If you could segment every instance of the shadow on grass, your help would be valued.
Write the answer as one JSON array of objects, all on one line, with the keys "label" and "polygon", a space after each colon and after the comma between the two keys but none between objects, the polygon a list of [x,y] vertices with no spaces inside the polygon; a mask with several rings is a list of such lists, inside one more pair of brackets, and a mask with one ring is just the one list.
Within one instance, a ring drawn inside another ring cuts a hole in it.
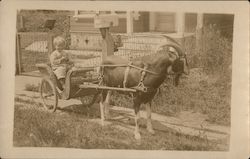
[{"label": "shadow on grass", "polygon": [[80,104],[73,104],[75,105],[70,105],[66,107],[60,108],[59,106],[57,109],[62,112],[70,114],[80,115],[85,116],[91,119],[95,118],[100,117],[99,112],[100,112],[99,107],[96,107],[92,106],[89,108],[86,107]]},{"label": "shadow on grass", "polygon": [[[113,124],[117,124],[125,129],[134,129],[135,124],[134,120],[134,116],[130,111],[122,110],[110,110],[110,115],[108,119],[105,120],[112,122]],[[100,112],[99,105],[97,104],[92,105],[89,109],[87,107],[83,107],[80,103],[79,105],[72,105],[62,108],[58,108],[60,111],[71,114],[84,116],[89,119],[100,119]],[[167,132],[170,131],[178,133],[179,132],[175,130],[168,127],[164,125],[160,122],[155,120],[152,120],[152,123],[155,131]],[[142,118],[139,119],[140,128],[144,129],[142,130],[146,129],[146,119]]]},{"label": "shadow on grass", "polygon": [[[146,123],[145,119],[140,119],[140,130],[142,137],[142,143],[139,145],[135,144],[135,140],[133,136],[134,123],[133,114],[130,114],[126,111],[115,111],[111,110],[111,116],[116,118],[109,120],[112,124],[107,125],[103,127],[98,124],[87,119],[95,119],[100,118],[99,108],[98,104],[93,105],[89,112],[94,115],[87,118],[87,108],[80,105],[72,105],[59,109],[59,111],[55,113],[50,113],[45,111],[41,111],[35,107],[29,107],[25,104],[22,106],[27,108],[26,110],[15,104],[14,138],[14,146],[20,146],[51,147],[62,147],[90,149],[137,149],[150,150],[150,149],[165,150],[226,150],[226,148],[219,148],[215,142],[208,141],[202,138],[183,134],[175,131],[163,125],[159,122],[153,120],[153,124],[156,131],[156,135],[152,135],[146,131]],[[116,127],[119,126],[127,130],[132,130],[132,132],[122,130]]]}]

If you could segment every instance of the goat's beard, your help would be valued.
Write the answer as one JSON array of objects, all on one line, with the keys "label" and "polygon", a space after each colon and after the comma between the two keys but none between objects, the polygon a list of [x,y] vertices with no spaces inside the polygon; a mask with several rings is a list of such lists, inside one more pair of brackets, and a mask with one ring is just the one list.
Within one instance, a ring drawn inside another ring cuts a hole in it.
[{"label": "goat's beard", "polygon": [[175,60],[172,66],[172,71],[173,71],[175,75],[174,74],[174,78],[173,82],[174,86],[178,86],[179,84],[180,78],[182,74],[183,72],[184,74],[185,61],[181,60],[182,59],[178,59],[176,60]]},{"label": "goat's beard", "polygon": [[181,74],[176,74],[174,77],[173,83],[175,87],[176,85],[176,88],[179,84],[179,82]]}]

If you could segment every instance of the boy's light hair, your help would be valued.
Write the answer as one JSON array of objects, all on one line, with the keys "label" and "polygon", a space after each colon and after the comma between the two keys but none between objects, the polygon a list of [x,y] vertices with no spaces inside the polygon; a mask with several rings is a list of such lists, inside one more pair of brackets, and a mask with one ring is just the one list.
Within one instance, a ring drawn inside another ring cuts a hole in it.
[{"label": "boy's light hair", "polygon": [[54,38],[53,43],[55,46],[61,45],[64,44],[64,46],[66,42],[64,38],[60,36],[56,36],[58,37]]}]

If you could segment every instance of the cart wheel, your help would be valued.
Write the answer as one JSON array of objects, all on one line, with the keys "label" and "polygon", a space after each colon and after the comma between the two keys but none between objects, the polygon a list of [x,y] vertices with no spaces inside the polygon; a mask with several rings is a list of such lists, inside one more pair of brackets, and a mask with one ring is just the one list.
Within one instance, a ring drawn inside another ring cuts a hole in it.
[{"label": "cart wheel", "polygon": [[52,82],[51,80],[45,78],[43,79],[42,79],[40,87],[40,96],[42,100],[43,104],[44,108],[50,112],[55,112],[58,104],[58,98],[57,91],[55,86]]},{"label": "cart wheel", "polygon": [[89,107],[94,104],[99,94],[97,93],[95,94],[89,95],[82,97],[80,97],[80,101],[82,102],[83,106]]}]

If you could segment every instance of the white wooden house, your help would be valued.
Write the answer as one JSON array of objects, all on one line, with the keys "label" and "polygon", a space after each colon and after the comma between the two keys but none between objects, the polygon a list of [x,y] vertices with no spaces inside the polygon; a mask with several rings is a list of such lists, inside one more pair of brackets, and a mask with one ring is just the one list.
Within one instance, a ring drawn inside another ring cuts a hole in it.
[{"label": "white wooden house", "polygon": [[[141,11],[137,12],[133,11],[102,11],[98,14],[116,14],[119,18],[119,25],[115,27],[110,28],[110,33],[115,33],[131,35],[137,34],[154,35],[165,34],[180,41],[185,38],[195,34],[196,30],[200,28],[205,24],[210,22],[219,24],[228,25],[233,25],[233,16],[231,15],[206,14],[200,13],[169,12],[147,12]],[[71,47],[73,49],[82,49],[99,48],[100,42],[101,39],[99,35],[100,33],[98,29],[94,28],[94,17],[97,12],[95,11],[82,11],[76,10],[70,18]]]}]

